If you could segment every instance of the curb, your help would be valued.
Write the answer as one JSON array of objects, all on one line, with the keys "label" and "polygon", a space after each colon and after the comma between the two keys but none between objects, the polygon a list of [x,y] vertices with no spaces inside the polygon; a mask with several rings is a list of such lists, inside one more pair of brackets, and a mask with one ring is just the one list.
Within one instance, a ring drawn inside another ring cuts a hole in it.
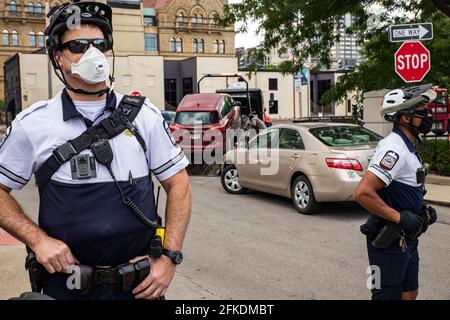
[{"label": "curb", "polygon": [[425,199],[425,201],[431,204],[434,204],[442,206],[446,206],[450,207],[450,202],[443,201],[437,200],[431,200]]},{"label": "curb", "polygon": [[429,174],[426,178],[426,180],[425,184],[432,184],[439,185],[450,186],[450,177],[446,176],[430,175]]}]

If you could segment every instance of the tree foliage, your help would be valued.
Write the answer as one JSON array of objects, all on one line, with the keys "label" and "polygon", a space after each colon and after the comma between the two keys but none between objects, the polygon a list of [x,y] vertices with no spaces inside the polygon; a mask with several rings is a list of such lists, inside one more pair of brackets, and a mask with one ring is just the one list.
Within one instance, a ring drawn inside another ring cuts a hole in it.
[{"label": "tree foliage", "polygon": [[[363,49],[364,61],[355,70],[339,78],[339,82],[321,97],[323,103],[340,100],[346,96],[347,92],[356,91],[361,99],[362,93],[366,91],[398,87],[405,84],[394,72],[394,54],[401,43],[389,43],[387,27],[392,24],[420,22],[433,22],[434,32],[434,39],[425,43],[432,55],[430,72],[423,81],[446,87],[450,85],[449,63],[450,59],[450,4],[445,0],[355,0],[241,0],[243,2],[225,5],[225,16],[218,21],[222,25],[241,24],[239,31],[246,31],[248,21],[254,20],[259,22],[258,32],[263,33],[263,40],[254,54],[257,61],[273,49],[277,49],[280,55],[291,52],[294,60],[282,63],[279,67],[285,73],[297,72],[310,57],[316,57],[319,62],[314,68],[329,68],[331,64],[331,49],[335,43],[339,41],[339,33],[335,32],[335,27],[343,28],[345,33],[354,35]],[[355,20],[351,26],[343,25],[340,18],[347,13],[353,14]]]}]

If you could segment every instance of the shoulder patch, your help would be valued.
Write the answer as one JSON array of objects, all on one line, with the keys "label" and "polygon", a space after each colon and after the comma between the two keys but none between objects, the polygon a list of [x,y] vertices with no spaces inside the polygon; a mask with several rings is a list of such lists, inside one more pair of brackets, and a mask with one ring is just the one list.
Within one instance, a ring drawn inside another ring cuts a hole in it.
[{"label": "shoulder patch", "polygon": [[400,157],[397,152],[392,151],[388,151],[381,160],[379,164],[381,168],[382,168],[389,171],[390,170],[393,168],[398,161]]}]

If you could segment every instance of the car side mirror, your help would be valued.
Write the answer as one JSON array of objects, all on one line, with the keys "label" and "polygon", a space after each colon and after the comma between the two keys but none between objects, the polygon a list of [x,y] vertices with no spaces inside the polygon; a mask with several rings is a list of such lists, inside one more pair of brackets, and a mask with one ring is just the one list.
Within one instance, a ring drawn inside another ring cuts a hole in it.
[{"label": "car side mirror", "polygon": [[235,101],[234,104],[234,106],[238,106],[238,107],[242,108],[242,103],[238,101]]}]

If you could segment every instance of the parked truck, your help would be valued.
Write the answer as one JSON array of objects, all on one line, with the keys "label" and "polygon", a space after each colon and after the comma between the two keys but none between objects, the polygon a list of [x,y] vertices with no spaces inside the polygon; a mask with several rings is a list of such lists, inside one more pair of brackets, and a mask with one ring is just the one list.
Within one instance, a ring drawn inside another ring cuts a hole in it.
[{"label": "parked truck", "polygon": [[448,132],[449,132],[450,108],[448,96],[448,90],[444,88],[435,87],[437,88],[432,89],[437,92],[437,98],[432,102],[427,105],[433,117],[433,133],[438,136],[441,136]]}]

